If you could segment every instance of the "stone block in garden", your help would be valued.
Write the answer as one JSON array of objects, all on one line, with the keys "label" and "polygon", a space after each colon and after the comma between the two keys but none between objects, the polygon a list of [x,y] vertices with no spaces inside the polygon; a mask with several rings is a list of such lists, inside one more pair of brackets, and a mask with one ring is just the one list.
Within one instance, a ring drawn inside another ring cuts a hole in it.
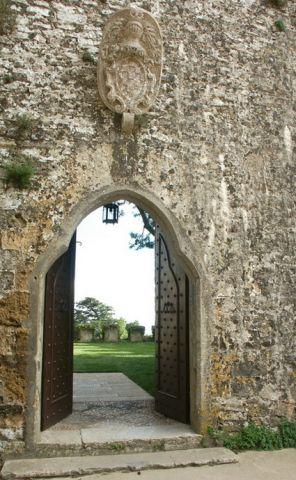
[{"label": "stone block in garden", "polygon": [[94,328],[88,327],[82,327],[84,328],[80,328],[78,334],[79,342],[87,343],[88,342],[92,342],[94,339]]},{"label": "stone block in garden", "polygon": [[104,327],[103,336],[104,341],[107,342],[112,342],[116,343],[119,342],[119,329],[117,325],[112,325]]},{"label": "stone block in garden", "polygon": [[129,331],[129,340],[132,342],[143,342],[145,330],[145,327],[141,326],[137,326],[139,327],[132,327],[134,328]]}]

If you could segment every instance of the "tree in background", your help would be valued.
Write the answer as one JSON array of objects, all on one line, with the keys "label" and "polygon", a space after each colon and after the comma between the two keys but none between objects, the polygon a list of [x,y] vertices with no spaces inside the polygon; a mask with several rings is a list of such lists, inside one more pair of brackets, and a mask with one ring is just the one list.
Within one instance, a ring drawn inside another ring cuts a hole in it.
[{"label": "tree in background", "polygon": [[[134,218],[141,217],[143,227],[141,232],[130,232],[130,236],[131,240],[129,246],[131,249],[140,250],[144,248],[154,249],[155,226],[155,222],[152,216],[147,212],[137,205],[131,203],[127,201],[118,201],[114,202],[117,208],[122,207],[122,205],[127,204],[131,205],[133,209],[133,214]],[[125,212],[124,208],[119,208],[119,217],[125,216]],[[113,221],[118,224],[118,219]]]},{"label": "tree in background", "polygon": [[75,327],[89,326],[95,329],[95,337],[102,339],[103,337],[103,326],[118,325],[119,327],[119,334],[121,339],[125,334],[126,336],[126,331],[125,327],[126,323],[123,318],[117,319],[114,316],[114,312],[113,308],[101,302],[95,298],[91,297],[87,297],[82,300],[76,303],[74,310],[74,317]]},{"label": "tree in background", "polygon": [[134,212],[134,217],[141,217],[143,224],[143,229],[141,233],[135,232],[130,232],[131,241],[129,245],[130,249],[140,250],[144,248],[154,249],[155,226],[155,222],[151,215],[145,211],[141,208],[139,206],[135,205],[134,209],[138,210]]},{"label": "tree in background", "polygon": [[141,325],[140,324],[139,321],[136,320],[132,322],[126,324],[126,329],[129,330],[133,328],[133,327],[137,327]]},{"label": "tree in background", "polygon": [[145,327],[140,325],[139,322],[140,321],[135,320],[137,321],[131,322],[126,324],[126,329],[128,334],[128,338],[130,341],[131,337],[131,333],[134,332],[139,332],[144,336],[145,331]]},{"label": "tree in background", "polygon": [[116,324],[118,325],[119,331],[119,338],[121,339],[125,339],[128,337],[128,333],[126,327],[126,321],[124,320],[125,319],[121,317],[117,319],[116,320]]}]

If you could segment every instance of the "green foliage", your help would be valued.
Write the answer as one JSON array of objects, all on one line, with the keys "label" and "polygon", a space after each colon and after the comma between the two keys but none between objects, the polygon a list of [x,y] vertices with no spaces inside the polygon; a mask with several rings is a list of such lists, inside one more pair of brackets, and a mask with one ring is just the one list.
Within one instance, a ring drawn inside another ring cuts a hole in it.
[{"label": "green foliage", "polygon": [[11,74],[5,74],[3,77],[3,83],[6,84],[12,83],[16,79],[15,75]]},{"label": "green foliage", "polygon": [[0,0],[0,35],[4,35],[8,34],[12,32],[15,26],[16,20],[16,13],[11,9],[12,4],[11,0]]},{"label": "green foliage", "polygon": [[94,58],[92,54],[88,51],[84,51],[83,55],[82,56],[82,60],[86,63],[90,63],[94,64],[96,63]]},{"label": "green foliage", "polygon": [[131,249],[140,250],[144,248],[153,249],[154,247],[154,240],[151,235],[150,233],[146,234],[142,233],[130,232],[130,236],[132,240],[133,241],[128,244]]},{"label": "green foliage", "polygon": [[84,326],[90,326],[95,329],[95,334],[98,338],[102,338],[103,334],[103,326],[110,325],[114,323],[114,313],[113,308],[101,302],[95,298],[91,297],[87,297],[80,301],[76,303],[74,310],[74,317],[75,327]]},{"label": "green foliage", "polygon": [[287,420],[283,420],[280,424],[278,428],[280,436],[282,440],[282,444],[283,448],[296,448],[296,421],[292,422]]},{"label": "green foliage", "polygon": [[115,318],[119,331],[119,338],[122,339],[126,339],[128,335],[128,333],[126,327],[126,322],[123,317],[116,319]]},{"label": "green foliage", "polygon": [[130,340],[130,336],[132,332],[138,332],[144,335],[145,331],[145,327],[140,325],[138,321],[133,321],[135,322],[131,322],[126,325],[126,329],[128,333],[128,337]]},{"label": "green foliage", "polygon": [[126,327],[127,331],[129,331],[135,327],[139,327],[140,325],[139,321],[135,320],[136,321],[127,323]]},{"label": "green foliage", "polygon": [[119,329],[119,338],[126,338],[127,332],[125,327],[126,323],[122,317],[118,319],[114,317],[114,312],[113,308],[92,297],[87,297],[76,304],[74,310],[74,315],[75,329],[77,330],[79,327],[88,325],[94,329],[96,338],[103,339],[103,328],[113,325],[118,325]]},{"label": "green foliage", "polygon": [[101,342],[91,343],[78,343],[74,344],[74,372],[81,372],[89,373],[98,372],[121,372],[126,375],[137,384],[150,394],[154,395],[154,385],[155,379],[154,375],[155,369],[155,346],[154,342],[136,343],[132,343],[124,341],[119,343],[105,343]]},{"label": "green foliage", "polygon": [[165,441],[163,440],[160,441],[156,443],[153,443],[152,447],[153,451],[164,451],[165,449]]},{"label": "green foliage", "polygon": [[126,324],[126,329],[128,333],[132,332],[133,331],[138,331],[144,334],[145,332],[145,328],[144,326],[140,326],[139,321],[135,320],[137,321],[131,322]]},{"label": "green foliage", "polygon": [[114,315],[113,308],[101,302],[95,298],[91,297],[87,297],[80,301],[76,303],[75,310],[75,322],[82,324],[89,324],[100,319],[105,321],[112,320]]},{"label": "green foliage", "polygon": [[285,31],[286,29],[286,27],[284,21],[281,19],[279,19],[275,21],[275,25],[278,30],[281,31]]},{"label": "green foliage", "polygon": [[252,423],[242,428],[241,431],[235,434],[230,434],[226,432],[217,430],[210,428],[208,430],[209,435],[219,444],[236,451],[247,450],[274,450],[284,448],[291,448],[296,447],[296,422],[291,422],[287,420],[283,420],[276,430],[266,426],[259,426]]},{"label": "green foliage", "polygon": [[[142,232],[130,232],[130,236],[131,240],[129,244],[129,248],[133,249],[138,250],[145,248],[154,249],[155,226],[155,222],[152,216],[147,212],[137,205],[133,205],[133,217],[141,217],[143,223]],[[125,216],[125,212],[122,207],[119,211],[119,217]],[[120,201],[119,205],[126,203],[125,200],[122,204]]]},{"label": "green foliage", "polygon": [[29,115],[25,113],[18,115],[15,120],[16,131],[16,135],[18,138],[22,138],[26,136],[30,133],[31,133],[33,129],[35,124],[35,120]]},{"label": "green foliage", "polygon": [[145,211],[139,206],[135,205],[134,207],[135,211],[134,213],[134,217],[141,217],[143,221],[143,229],[141,233],[135,232],[130,232],[130,236],[132,241],[128,244],[131,249],[140,250],[144,248],[153,249],[154,247],[155,226],[155,222],[153,218],[150,214]]},{"label": "green foliage", "polygon": [[11,185],[17,188],[21,189],[25,189],[29,187],[33,176],[35,173],[35,168],[32,161],[31,157],[24,155],[21,155],[14,157],[13,162],[9,164],[4,166],[6,173],[5,180],[7,185]]},{"label": "green foliage", "polygon": [[[155,226],[155,222],[152,216],[147,212],[137,205],[133,205],[133,216],[136,218],[141,217],[143,223],[142,232],[130,232],[130,236],[131,240],[129,244],[129,248],[133,249],[138,250],[145,248],[153,249],[154,247]],[[119,212],[119,217],[124,216],[126,212],[121,208]],[[123,203],[126,203],[125,200]]]},{"label": "green foliage", "polygon": [[262,426],[258,426],[251,424],[242,429],[241,432],[235,435],[224,439],[224,446],[231,449],[236,450],[272,450],[281,448],[280,438],[276,432],[268,427]]},{"label": "green foliage", "polygon": [[111,443],[110,446],[111,450],[119,452],[124,450],[125,446],[123,444],[119,443]]}]

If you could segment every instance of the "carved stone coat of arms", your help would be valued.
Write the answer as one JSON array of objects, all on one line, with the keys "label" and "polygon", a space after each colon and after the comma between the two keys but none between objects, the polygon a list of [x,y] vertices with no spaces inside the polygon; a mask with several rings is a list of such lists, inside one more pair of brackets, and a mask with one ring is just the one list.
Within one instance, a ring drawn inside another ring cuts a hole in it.
[{"label": "carved stone coat of arms", "polygon": [[163,48],[160,28],[157,22],[150,13],[137,7],[128,7],[117,12],[110,17],[104,29],[100,52],[98,68],[98,85],[100,96],[107,107],[113,111],[123,115],[122,130],[129,134],[133,130],[134,116],[147,112],[154,102],[159,90],[162,68]]}]

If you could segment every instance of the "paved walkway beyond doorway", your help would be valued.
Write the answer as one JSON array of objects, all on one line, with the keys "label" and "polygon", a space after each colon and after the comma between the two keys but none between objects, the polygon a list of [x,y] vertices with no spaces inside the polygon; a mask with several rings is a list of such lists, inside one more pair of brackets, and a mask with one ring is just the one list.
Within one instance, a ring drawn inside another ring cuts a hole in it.
[{"label": "paved walkway beyond doorway", "polygon": [[134,401],[153,400],[153,397],[122,373],[74,373],[73,384],[73,403],[96,403],[99,401],[121,401]]}]

